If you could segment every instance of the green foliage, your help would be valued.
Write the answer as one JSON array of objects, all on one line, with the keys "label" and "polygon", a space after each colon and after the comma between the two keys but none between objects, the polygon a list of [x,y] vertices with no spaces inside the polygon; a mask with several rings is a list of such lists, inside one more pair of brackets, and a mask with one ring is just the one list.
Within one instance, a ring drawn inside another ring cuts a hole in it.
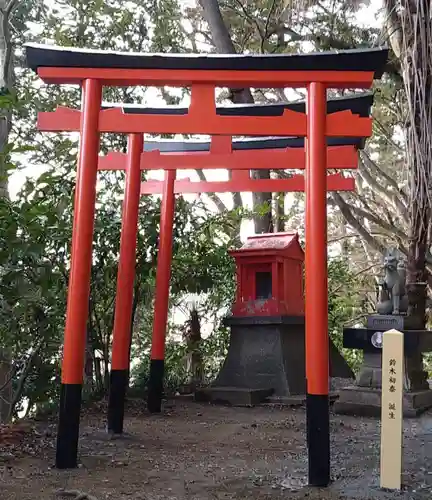
[{"label": "green foliage", "polygon": [[[165,358],[164,389],[167,394],[173,394],[177,391],[179,387],[187,381],[187,373],[184,360],[186,353],[185,345],[171,342],[168,342],[166,347]],[[147,355],[141,358],[139,363],[131,370],[131,387],[129,393],[135,397],[145,397],[147,390],[150,366],[150,357]]]},{"label": "green foliage", "polygon": [[[14,359],[21,359],[23,353],[42,344],[19,399],[28,398],[32,405],[46,405],[56,398],[58,381],[60,349],[64,325],[72,225],[72,211],[71,194],[74,188],[72,181],[49,170],[33,181],[27,181],[15,202],[1,199],[0,206],[0,264],[2,271],[0,278],[0,342],[12,351]],[[228,216],[212,216],[205,207],[187,202],[181,198],[177,202],[174,230],[172,285],[172,300],[176,301],[182,294],[215,291],[211,298],[212,305],[217,303],[217,297],[221,297],[219,304],[233,291],[232,264],[226,251],[233,244],[223,231],[233,223]],[[92,357],[102,357],[104,366],[108,366],[114,311],[121,219],[120,201],[106,202],[119,196],[115,181],[101,186],[98,192],[98,207],[95,219],[88,329],[88,349]],[[160,202],[146,196],[141,203],[140,210],[135,295],[140,307],[147,308],[149,317],[153,302],[145,303],[145,293],[154,285],[159,230]],[[174,380],[179,380],[181,347],[172,345],[168,351],[173,368],[167,375]],[[103,373],[96,373],[96,390],[104,392],[106,381]],[[138,340],[141,349],[149,346],[151,330],[147,328],[145,342]]]},{"label": "green foliage", "polygon": [[352,324],[360,320],[365,311],[364,292],[365,277],[354,273],[350,268],[349,263],[340,259],[330,259],[328,265],[328,272],[329,292],[328,303],[329,325],[329,334],[337,347],[342,351],[345,358],[355,372],[359,367],[362,359],[360,351],[343,349],[342,334],[343,327],[348,324]]},{"label": "green foliage", "polygon": [[16,368],[18,381],[26,368],[27,363],[31,363],[31,371],[26,384],[15,386],[19,393],[15,398],[18,405],[25,396],[35,403],[52,397],[50,389],[56,390],[52,382],[57,376],[58,368],[52,360],[57,359],[60,351],[60,333],[65,312],[65,304],[62,298],[66,295],[67,275],[66,244],[70,239],[70,213],[67,209],[71,186],[55,178],[51,179],[45,174],[40,183],[26,182],[17,201],[10,201],[5,198],[0,199],[0,345],[10,352]]}]

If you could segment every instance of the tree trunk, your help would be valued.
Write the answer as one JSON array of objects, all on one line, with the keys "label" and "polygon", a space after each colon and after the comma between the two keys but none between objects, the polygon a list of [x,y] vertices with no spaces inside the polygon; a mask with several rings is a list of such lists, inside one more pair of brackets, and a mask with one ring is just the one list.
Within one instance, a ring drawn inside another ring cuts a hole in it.
[{"label": "tree trunk", "polygon": [[[209,26],[214,46],[219,53],[235,54],[236,50],[222,16],[219,5],[217,0],[198,0],[203,10],[204,17]],[[254,219],[255,233],[273,232],[272,209],[272,193],[253,193],[253,205],[254,209],[264,206],[268,206],[268,211],[262,216],[257,215]],[[230,99],[234,104],[244,103],[250,104],[255,102],[250,89],[230,89]],[[258,179],[270,179],[270,171],[266,170],[252,171],[253,178]],[[238,193],[234,193],[234,206],[241,206],[237,198],[241,195]]]},{"label": "tree trunk", "polygon": [[430,245],[432,197],[430,190],[432,179],[432,140],[430,133],[432,126],[432,101],[431,94],[432,72],[432,22],[430,18],[430,0],[402,0],[399,5],[393,0],[386,1],[388,31],[394,53],[400,60],[407,100],[408,119],[407,140],[407,160],[410,182],[409,205],[409,238],[407,272],[407,289],[409,301],[409,314],[418,329],[425,326],[426,290],[427,275],[426,264],[426,255]]},{"label": "tree trunk", "polygon": [[95,384],[94,381],[95,380],[94,375],[94,352],[92,344],[88,333],[87,338],[87,342],[85,352],[84,377],[84,385],[89,393],[93,392]]},{"label": "tree trunk", "polygon": [[94,367],[95,379],[96,391],[99,395],[104,393],[104,379],[102,373],[101,359],[100,358],[95,356],[94,361]]},{"label": "tree trunk", "polygon": [[10,357],[5,350],[0,349],[0,389],[0,412],[0,425],[3,424],[9,423],[10,419],[10,410],[12,398],[12,383],[11,373],[12,367],[10,361]]},{"label": "tree trunk", "polygon": [[194,391],[203,384],[203,363],[202,354],[200,349],[202,340],[201,335],[201,320],[197,309],[193,307],[190,312],[189,324],[190,328],[189,336],[187,344],[188,344],[188,370],[190,378],[189,383]]},{"label": "tree trunk", "polygon": [[[387,27],[394,53],[400,60],[407,100],[407,162],[410,182],[409,203],[409,237],[407,271],[407,290],[409,302],[408,313],[411,327],[418,329],[424,328],[426,323],[426,284],[427,280],[426,257],[430,245],[432,197],[430,187],[432,180],[432,140],[430,133],[432,126],[432,99],[431,95],[432,71],[432,25],[429,0],[386,0]],[[422,352],[418,352],[406,359],[405,369],[409,380],[409,388],[414,391],[428,389],[427,374],[423,369]]]},{"label": "tree trunk", "polygon": [[[11,41],[9,24],[10,16],[14,7],[18,4],[18,0],[0,0],[0,98],[6,98],[11,94],[14,84],[13,49]],[[7,148],[9,135],[11,128],[11,112],[9,107],[3,107],[0,120],[0,198],[4,198],[9,199],[8,182],[7,159],[5,152]],[[0,423],[11,415],[12,390],[12,379],[6,383],[7,379],[2,380],[5,373],[9,374],[9,370],[11,366],[11,359],[7,355],[5,350],[0,350],[0,387],[4,387],[0,392]]]},{"label": "tree trunk", "polygon": [[[6,98],[11,95],[15,80],[14,76],[13,55],[13,50],[10,33],[10,17],[13,10],[18,3],[18,0],[0,0],[0,97]],[[7,147],[9,134],[11,129],[11,112],[9,108],[3,108],[0,123],[0,197],[5,197],[9,198],[8,185],[8,173],[6,167],[6,159],[4,153]]]},{"label": "tree trunk", "polygon": [[[411,57],[406,57],[404,62],[405,68],[404,75],[411,111],[411,122],[408,134],[408,146],[407,155],[410,166],[411,181],[410,192],[410,222],[409,247],[407,267],[408,296],[410,305],[409,314],[416,317],[416,321],[421,328],[425,326],[426,288],[422,284],[427,282],[426,257],[429,244],[431,204],[430,184],[432,180],[432,156],[430,136],[430,131],[432,126],[431,73],[430,63],[432,55],[430,33],[431,23],[429,13],[429,2],[423,2],[426,10],[423,15],[427,16],[421,21],[416,23],[417,33],[412,49]],[[416,39],[421,36],[422,42]],[[430,62],[424,65],[422,61]]]},{"label": "tree trunk", "polygon": [[281,193],[275,193],[274,200],[274,232],[284,232],[285,228],[285,222],[284,218],[285,214],[284,206],[285,198],[285,193],[279,192]]}]

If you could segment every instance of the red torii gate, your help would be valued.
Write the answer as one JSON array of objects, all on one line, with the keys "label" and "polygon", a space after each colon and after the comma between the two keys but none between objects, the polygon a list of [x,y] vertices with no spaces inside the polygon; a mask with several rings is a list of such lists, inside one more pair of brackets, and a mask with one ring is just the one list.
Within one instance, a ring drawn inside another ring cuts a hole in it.
[{"label": "red torii gate", "polygon": [[[83,109],[80,124],[81,140],[78,169],[71,265],[71,288],[69,292],[65,333],[65,353],[70,350],[70,356],[64,358],[63,366],[59,429],[57,445],[57,467],[76,467],[82,376],[75,368],[81,366],[80,353],[85,337],[88,303],[99,136],[100,132],[136,133],[179,133],[221,135],[262,135],[263,130],[271,136],[307,136],[306,209],[306,328],[307,374],[307,420],[309,460],[309,484],[316,486],[327,486],[330,480],[328,369],[326,211],[326,136],[366,137],[372,133],[371,119],[354,116],[350,111],[326,114],[326,88],[369,88],[374,78],[380,78],[389,52],[383,48],[310,54],[239,56],[226,55],[208,56],[169,54],[164,55],[102,52],[32,45],[26,46],[27,63],[46,83],[67,84],[81,84],[83,91]],[[244,87],[306,87],[308,91],[307,115],[286,109],[281,116],[220,116],[216,111],[214,92],[215,86]],[[192,88],[191,105],[187,114],[181,116],[160,113],[146,116],[128,115],[119,109],[101,110],[102,86],[171,85]],[[53,123],[71,119],[73,112],[58,111],[52,115]],[[168,171],[166,185],[166,194],[173,191],[174,171]]]}]

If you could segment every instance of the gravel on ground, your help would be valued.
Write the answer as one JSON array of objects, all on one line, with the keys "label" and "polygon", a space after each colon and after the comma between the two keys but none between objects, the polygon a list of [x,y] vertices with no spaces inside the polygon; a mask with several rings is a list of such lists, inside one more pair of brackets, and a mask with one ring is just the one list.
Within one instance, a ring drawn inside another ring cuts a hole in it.
[{"label": "gravel on ground", "polygon": [[143,401],[133,400],[128,403],[124,437],[113,439],[104,431],[106,408],[102,403],[85,410],[82,417],[80,443],[80,464],[76,470],[60,471],[54,468],[56,421],[52,419],[48,421],[32,421],[13,427],[0,427],[0,499],[5,500],[50,500],[66,498],[85,500],[172,500],[176,499],[205,500],[215,499],[308,500],[430,500],[432,496],[432,412],[404,422],[404,451],[403,490],[399,492],[382,491],[379,487],[380,420],[331,415],[332,469],[333,482],[328,489],[316,489],[307,487],[307,451],[305,437],[305,409],[264,405],[252,408],[239,408],[201,404],[177,399],[166,403],[162,415],[148,415]]}]

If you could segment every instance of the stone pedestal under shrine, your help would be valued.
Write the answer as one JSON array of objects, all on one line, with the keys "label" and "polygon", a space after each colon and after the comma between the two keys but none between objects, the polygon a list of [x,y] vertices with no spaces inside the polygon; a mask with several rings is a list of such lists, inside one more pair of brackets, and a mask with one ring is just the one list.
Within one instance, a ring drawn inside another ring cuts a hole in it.
[{"label": "stone pedestal under shrine", "polygon": [[[211,386],[195,393],[196,399],[250,406],[265,400],[297,405],[303,401],[306,391],[305,366],[305,344],[303,278],[303,268],[304,254],[296,233],[277,233],[251,236],[241,249],[230,252],[236,261],[237,291],[231,315],[225,319],[225,324],[230,327],[230,342],[227,356],[218,376]],[[333,343],[329,339],[331,376],[341,378],[354,378],[353,373]]]},{"label": "stone pedestal under shrine", "polygon": [[422,353],[432,351],[432,332],[415,328],[415,324],[410,323],[411,318],[404,316],[374,314],[367,318],[366,328],[344,328],[344,347],[354,349],[362,349],[364,356],[362,365],[354,385],[342,389],[339,394],[339,398],[334,407],[335,412],[340,414],[381,417],[381,397],[382,363],[381,349],[373,346],[371,339],[374,333],[378,331],[384,331],[394,328],[404,332],[405,370],[404,384],[403,411],[404,417],[415,417],[432,407],[432,393],[427,378],[427,373],[423,370]]}]

